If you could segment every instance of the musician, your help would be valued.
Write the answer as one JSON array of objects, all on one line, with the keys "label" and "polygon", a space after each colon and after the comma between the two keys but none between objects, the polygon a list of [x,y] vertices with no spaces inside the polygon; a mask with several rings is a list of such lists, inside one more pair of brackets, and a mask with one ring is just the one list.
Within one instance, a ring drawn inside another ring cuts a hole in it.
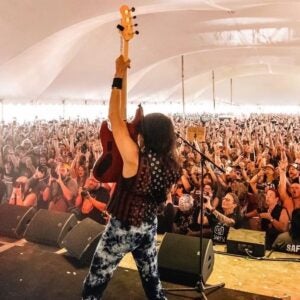
[{"label": "musician", "polygon": [[155,113],[145,116],[140,125],[138,143],[131,138],[126,123],[121,119],[120,104],[122,97],[122,82],[130,61],[125,61],[122,55],[116,61],[116,72],[112,87],[109,109],[109,115],[113,136],[123,161],[123,169],[115,191],[108,205],[107,209],[111,217],[102,235],[98,245],[88,274],[84,281],[83,299],[100,299],[119,262],[127,252],[131,252],[136,262],[144,289],[148,299],[165,299],[158,273],[156,244],[157,218],[156,213],[159,204],[165,201],[172,184],[176,182],[180,176],[179,167],[175,153],[175,137],[173,125],[170,119],[161,113]]}]

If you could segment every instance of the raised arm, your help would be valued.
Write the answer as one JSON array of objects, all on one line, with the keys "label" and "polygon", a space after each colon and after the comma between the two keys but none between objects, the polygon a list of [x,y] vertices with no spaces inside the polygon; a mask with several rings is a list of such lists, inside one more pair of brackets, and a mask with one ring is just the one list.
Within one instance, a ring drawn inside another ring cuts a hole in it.
[{"label": "raised arm", "polygon": [[205,207],[210,210],[213,215],[222,223],[228,226],[234,226],[235,224],[235,220],[226,216],[220,212],[215,209],[211,204],[209,200],[208,202],[204,204]]},{"label": "raised arm", "polygon": [[120,107],[123,86],[122,85],[123,78],[126,76],[126,71],[129,66],[129,61],[125,62],[123,56],[120,56],[116,61],[116,69],[114,82],[112,88],[109,106],[109,119],[111,123],[112,130],[113,136],[123,161],[123,177],[131,177],[135,175],[137,171],[138,165],[138,147],[137,145],[130,136],[128,129],[125,122],[122,118]]},{"label": "raised arm", "polygon": [[283,206],[290,212],[292,211],[294,207],[293,202],[291,198],[287,193],[287,183],[286,172],[288,163],[287,160],[281,160],[279,163],[279,174],[280,176],[278,190],[280,197],[283,203]]}]

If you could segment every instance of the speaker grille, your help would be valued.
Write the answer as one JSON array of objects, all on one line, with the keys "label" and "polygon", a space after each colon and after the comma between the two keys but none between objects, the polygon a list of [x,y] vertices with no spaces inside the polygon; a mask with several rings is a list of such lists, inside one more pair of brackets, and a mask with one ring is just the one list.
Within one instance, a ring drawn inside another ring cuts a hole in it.
[{"label": "speaker grille", "polygon": [[164,237],[158,253],[158,264],[161,280],[182,284],[189,286],[195,286],[195,285],[199,279],[200,271],[202,271],[203,281],[206,282],[213,269],[214,261],[214,257],[212,245],[212,241],[208,239],[203,239],[201,255],[202,255],[202,265],[200,270],[200,239],[196,237],[192,237],[178,234],[166,233]]},{"label": "speaker grille", "polygon": [[61,247],[65,247],[70,255],[76,258],[82,262],[88,262],[92,257],[95,251],[96,247],[101,235],[105,228],[105,226],[100,224],[89,218],[86,218],[75,226],[65,237],[61,243]]},{"label": "speaker grille", "polygon": [[32,219],[27,228],[24,234],[25,239],[29,241],[58,247],[65,236],[77,223],[77,220],[74,214],[61,212],[51,211],[43,209],[40,209],[35,215]]},{"label": "speaker grille", "polygon": [[36,212],[36,209],[32,207],[28,207],[15,205],[11,205],[6,203],[0,205],[0,234],[4,236],[15,238],[21,238],[23,235],[26,227]]}]

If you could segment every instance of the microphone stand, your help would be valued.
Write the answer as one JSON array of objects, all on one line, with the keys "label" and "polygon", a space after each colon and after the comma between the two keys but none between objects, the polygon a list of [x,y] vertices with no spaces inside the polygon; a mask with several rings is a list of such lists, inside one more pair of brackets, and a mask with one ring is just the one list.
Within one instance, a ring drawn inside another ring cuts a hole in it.
[{"label": "microphone stand", "polygon": [[203,242],[203,190],[204,184],[203,177],[204,165],[205,161],[209,162],[223,173],[225,173],[225,171],[217,165],[203,153],[200,151],[192,144],[182,137],[181,137],[179,133],[176,133],[177,137],[179,138],[187,145],[201,156],[201,182],[200,205],[200,224],[199,253],[200,251],[199,260],[199,279],[196,284],[195,288],[167,288],[163,290],[168,291],[195,291],[199,292],[204,300],[208,300],[205,293],[207,291],[208,293],[216,291],[216,290],[225,286],[225,283],[221,283],[219,284],[206,286],[203,279],[202,269],[203,251],[202,252]]}]

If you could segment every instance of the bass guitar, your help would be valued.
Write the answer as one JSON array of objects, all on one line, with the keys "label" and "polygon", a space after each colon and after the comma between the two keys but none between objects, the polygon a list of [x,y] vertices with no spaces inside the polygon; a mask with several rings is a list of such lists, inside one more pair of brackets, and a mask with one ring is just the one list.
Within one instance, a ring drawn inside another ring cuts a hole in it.
[{"label": "bass guitar", "polygon": [[[102,144],[103,152],[99,159],[96,162],[93,168],[93,174],[95,178],[102,182],[117,182],[122,173],[123,162],[120,154],[113,137],[108,121],[103,121],[100,130],[100,139]],[[121,22],[117,27],[119,30],[121,38],[121,53],[124,57],[125,61],[128,59],[129,47],[129,41],[139,32],[133,31],[133,27],[137,25],[132,23],[133,18],[131,15],[135,8],[130,9],[127,5],[120,6]],[[137,128],[143,117],[143,110],[140,104],[134,118],[131,122],[127,122],[127,127],[132,138],[136,141],[138,135]],[[127,74],[125,74],[122,85],[120,109],[124,120],[126,120],[127,90]]]}]

